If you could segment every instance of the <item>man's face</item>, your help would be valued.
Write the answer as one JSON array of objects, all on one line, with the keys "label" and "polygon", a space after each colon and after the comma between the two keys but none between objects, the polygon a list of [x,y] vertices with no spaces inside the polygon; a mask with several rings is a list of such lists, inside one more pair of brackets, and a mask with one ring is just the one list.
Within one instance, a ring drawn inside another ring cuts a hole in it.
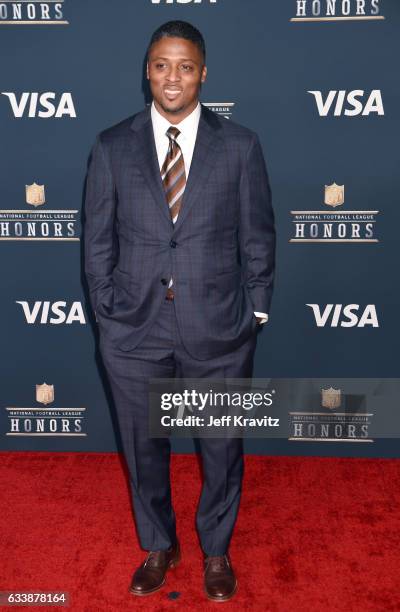
[{"label": "man's face", "polygon": [[201,83],[205,81],[207,70],[203,63],[202,53],[195,43],[185,39],[176,37],[164,37],[157,42],[153,44],[150,50],[147,65],[147,74],[156,109],[173,123],[177,123],[191,113],[197,105]]}]

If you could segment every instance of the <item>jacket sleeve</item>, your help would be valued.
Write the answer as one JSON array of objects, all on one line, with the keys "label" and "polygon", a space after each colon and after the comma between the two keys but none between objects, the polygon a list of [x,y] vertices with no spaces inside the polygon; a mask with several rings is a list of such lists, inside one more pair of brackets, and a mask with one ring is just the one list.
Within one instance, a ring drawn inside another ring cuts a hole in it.
[{"label": "jacket sleeve", "polygon": [[116,206],[116,192],[109,161],[108,162],[100,136],[98,136],[92,150],[89,163],[86,186],[84,236],[85,272],[89,288],[91,306],[95,311],[101,303],[106,303],[112,299],[113,288],[112,277],[112,271],[116,263],[117,252],[116,247],[116,239],[114,229]]},{"label": "jacket sleeve", "polygon": [[245,283],[255,311],[269,313],[273,287],[275,260],[275,238],[274,217],[271,200],[271,191],[265,162],[261,146],[257,134],[253,133],[243,166],[240,183],[240,214],[239,237],[241,263],[245,270]]}]

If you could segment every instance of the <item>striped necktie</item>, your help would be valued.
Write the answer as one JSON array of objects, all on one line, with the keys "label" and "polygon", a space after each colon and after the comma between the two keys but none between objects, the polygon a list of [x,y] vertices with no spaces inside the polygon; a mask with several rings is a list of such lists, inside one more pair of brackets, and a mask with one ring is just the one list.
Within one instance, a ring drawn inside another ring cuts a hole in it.
[{"label": "striped necktie", "polygon": [[161,176],[173,223],[175,223],[179,213],[186,184],[186,178],[184,161],[181,149],[176,139],[180,132],[176,127],[170,126],[166,132],[169,139],[169,145],[166,157],[161,168]]}]

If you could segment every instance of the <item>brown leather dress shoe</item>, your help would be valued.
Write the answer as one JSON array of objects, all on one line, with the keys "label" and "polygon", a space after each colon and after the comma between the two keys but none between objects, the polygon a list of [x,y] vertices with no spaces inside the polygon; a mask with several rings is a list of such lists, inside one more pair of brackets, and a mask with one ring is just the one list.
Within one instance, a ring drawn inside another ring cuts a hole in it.
[{"label": "brown leather dress shoe", "polygon": [[175,545],[168,550],[151,551],[143,563],[138,567],[133,576],[130,587],[130,592],[136,595],[142,596],[151,594],[161,588],[165,584],[167,570],[177,566],[180,561],[180,546],[178,540]]},{"label": "brown leather dress shoe", "polygon": [[237,589],[237,581],[229,560],[227,555],[221,556],[210,556],[205,558],[204,586],[207,597],[211,600],[221,602],[229,600],[235,593]]}]

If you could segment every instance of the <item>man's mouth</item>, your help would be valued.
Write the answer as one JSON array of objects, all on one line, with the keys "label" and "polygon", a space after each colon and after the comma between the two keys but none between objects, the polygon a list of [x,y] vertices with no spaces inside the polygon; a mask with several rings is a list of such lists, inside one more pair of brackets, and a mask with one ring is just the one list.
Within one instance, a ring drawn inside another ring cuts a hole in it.
[{"label": "man's mouth", "polygon": [[166,97],[171,101],[176,99],[182,92],[182,90],[180,89],[165,87],[163,90]]}]

